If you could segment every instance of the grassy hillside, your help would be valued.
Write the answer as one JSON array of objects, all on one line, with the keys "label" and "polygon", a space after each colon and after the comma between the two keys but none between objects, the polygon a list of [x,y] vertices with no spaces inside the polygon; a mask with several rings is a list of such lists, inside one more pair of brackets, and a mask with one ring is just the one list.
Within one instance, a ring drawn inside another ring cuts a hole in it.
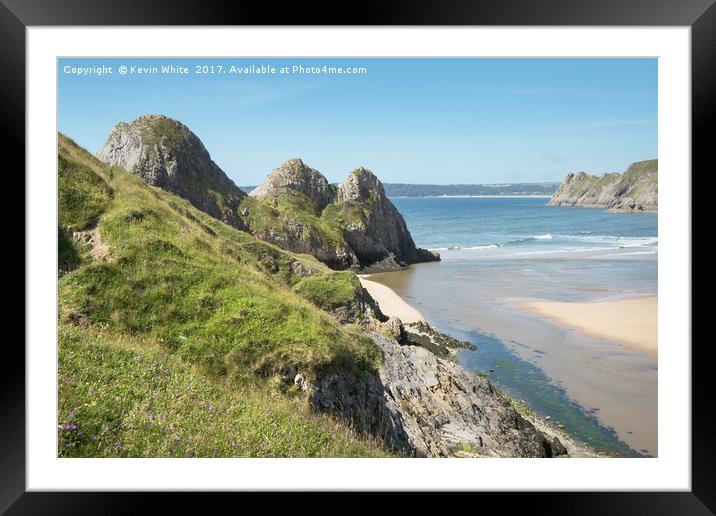
[{"label": "grassy hillside", "polygon": [[[110,249],[100,260],[68,238],[66,244],[78,257],[59,280],[60,413],[60,454],[64,456],[126,456],[247,455],[263,453],[260,444],[266,440],[273,455],[327,456],[384,454],[377,445],[356,436],[335,421],[310,416],[304,394],[274,379],[282,372],[298,371],[311,381],[338,366],[359,375],[376,369],[382,356],[369,338],[341,326],[309,300],[313,294],[305,285],[307,274],[319,274],[323,282],[335,282],[336,296],[342,295],[347,278],[333,274],[313,257],[288,253],[234,229],[193,208],[187,201],[145,184],[141,179],[117,167],[110,169],[64,136],[60,136],[60,230],[68,235],[80,228],[99,232],[94,244]],[[200,407],[223,406],[222,410],[201,412]],[[230,437],[245,436],[242,444]]]},{"label": "grassy hillside", "polygon": [[377,444],[356,435],[345,425],[323,415],[307,413],[300,396],[283,394],[269,388],[228,387],[211,381],[174,356],[168,354],[155,342],[145,338],[83,330],[72,326],[60,325],[58,434],[59,457],[300,457],[333,456],[345,457],[388,456]]},{"label": "grassy hillside", "polygon": [[629,186],[629,195],[633,197],[638,197],[642,195],[648,195],[656,192],[658,185],[658,160],[645,160],[647,161],[636,162],[630,165],[623,175],[625,181]]},{"label": "grassy hillside", "polygon": [[329,310],[350,304],[359,294],[361,287],[360,281],[356,275],[351,272],[345,271],[339,271],[316,274],[305,278],[294,286],[294,290],[317,305],[325,310]]},{"label": "grassy hillside", "polygon": [[[98,218],[108,206],[114,193],[103,177],[94,171],[99,167],[105,167],[96,160],[89,160],[88,165],[78,156],[79,150],[78,146],[66,144],[64,153],[58,156],[58,202],[59,206],[58,225],[58,266],[60,271],[65,271],[79,265],[86,257],[86,247],[72,239],[73,232],[82,231],[95,224]],[[112,175],[111,170],[107,170],[106,175]]]}]

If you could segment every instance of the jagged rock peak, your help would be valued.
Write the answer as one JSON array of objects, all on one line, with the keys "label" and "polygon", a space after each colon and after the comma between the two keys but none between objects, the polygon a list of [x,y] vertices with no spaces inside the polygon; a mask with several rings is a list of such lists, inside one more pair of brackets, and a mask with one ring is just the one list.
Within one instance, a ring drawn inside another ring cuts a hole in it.
[{"label": "jagged rock peak", "polygon": [[142,157],[141,153],[132,151],[138,151],[142,147],[170,147],[174,150],[181,146],[190,146],[193,150],[208,154],[200,140],[181,122],[159,114],[147,114],[139,117],[130,123],[120,122],[114,127],[107,141],[97,154],[98,158],[104,161],[121,166],[130,171],[134,171]]},{"label": "jagged rock peak", "polygon": [[366,200],[373,196],[385,197],[384,187],[375,174],[369,170],[363,167],[359,167],[351,172],[348,176],[338,187],[337,195],[338,201],[355,200]]},{"label": "jagged rock peak", "polygon": [[246,196],[212,160],[200,139],[181,122],[162,115],[151,114],[141,116],[130,123],[122,122],[118,123],[97,155],[99,159],[111,165],[117,165],[140,176],[150,185],[161,188],[186,199],[199,209],[231,225],[241,228],[242,224],[235,212],[239,202]]},{"label": "jagged rock peak", "polygon": [[287,161],[270,173],[261,185],[252,190],[249,195],[258,199],[278,196],[284,189],[288,189],[299,192],[313,201],[321,209],[335,201],[335,194],[326,178],[318,171],[308,166],[298,157]]},{"label": "jagged rock peak", "polygon": [[439,255],[426,250],[417,248],[402,216],[385,194],[383,185],[374,173],[362,166],[352,171],[337,188],[337,200],[350,212],[350,205],[359,205],[362,209],[355,212],[353,216],[345,216],[348,221],[344,237],[360,260],[363,267],[377,272],[383,269],[390,270],[412,263],[439,260]]}]

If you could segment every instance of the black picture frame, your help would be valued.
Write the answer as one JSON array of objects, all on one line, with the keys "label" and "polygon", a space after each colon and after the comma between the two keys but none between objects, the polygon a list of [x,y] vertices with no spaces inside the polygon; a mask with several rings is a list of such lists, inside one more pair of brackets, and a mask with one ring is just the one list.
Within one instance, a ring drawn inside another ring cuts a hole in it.
[{"label": "black picture frame", "polygon": [[[712,151],[707,131],[714,126],[714,100],[716,87],[716,0],[530,0],[474,1],[469,0],[368,1],[331,7],[303,2],[276,6],[268,3],[214,0],[123,0],[114,2],[91,0],[0,0],[0,75],[3,87],[0,97],[5,149],[15,149],[18,171],[24,167],[25,123],[25,31],[28,26],[149,25],[380,25],[633,26],[691,26],[692,72],[692,168],[706,173],[714,167],[707,160]],[[716,511],[716,430],[714,422],[714,385],[708,353],[710,343],[692,347],[692,490],[688,492],[511,493],[508,508],[525,504],[532,513],[573,514],[712,514]],[[147,497],[161,496],[164,509],[175,503],[187,508],[185,495],[127,495],[120,493],[49,493],[25,492],[25,427],[25,381],[24,352],[15,345],[16,358],[5,355],[0,394],[1,420],[7,423],[0,425],[0,510],[9,514],[122,513],[146,508]],[[370,510],[367,501],[328,502],[350,510]],[[423,498],[417,495],[406,501],[403,510],[410,510],[410,505],[423,506]],[[284,499],[271,495],[270,505],[277,509],[282,507]],[[481,502],[505,494],[478,494]],[[288,502],[296,508],[306,502]],[[318,510],[312,503],[311,512]]]}]

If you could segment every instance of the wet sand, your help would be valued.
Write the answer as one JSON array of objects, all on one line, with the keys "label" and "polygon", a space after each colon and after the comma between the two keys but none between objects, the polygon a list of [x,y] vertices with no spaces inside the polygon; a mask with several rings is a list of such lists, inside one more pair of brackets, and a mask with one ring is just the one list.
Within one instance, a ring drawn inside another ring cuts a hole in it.
[{"label": "wet sand", "polygon": [[396,317],[404,323],[408,323],[422,321],[426,320],[417,310],[407,303],[390,288],[380,283],[366,279],[368,277],[360,275],[359,278],[362,285],[369,293],[378,304],[382,312],[387,316],[392,317]]},{"label": "wet sand", "polygon": [[[654,456],[658,456],[657,403],[657,354],[636,351],[612,339],[599,338],[535,313],[520,304],[524,301],[539,299],[547,291],[559,298],[580,303],[615,295],[618,289],[605,284],[604,277],[620,287],[624,279],[617,276],[597,276],[600,282],[592,283],[593,269],[587,269],[590,282],[579,281],[582,275],[566,277],[563,262],[554,262],[555,270],[547,275],[543,264],[538,272],[529,266],[506,266],[501,262],[453,262],[443,261],[412,266],[403,271],[370,275],[371,281],[385,285],[440,330],[476,344],[479,351],[459,354],[459,362],[470,371],[496,367],[495,376],[506,366],[481,363],[485,347],[480,341],[480,334],[498,338],[509,351],[543,371],[552,383],[562,389],[603,425],[615,429],[621,439],[634,449]],[[539,411],[557,421],[559,408],[545,405]],[[582,287],[562,289],[564,283]]]},{"label": "wet sand", "polygon": [[611,301],[591,302],[523,301],[521,305],[539,315],[549,317],[558,323],[574,328],[592,336],[620,343],[631,349],[656,355],[658,350],[658,299],[654,296]]}]

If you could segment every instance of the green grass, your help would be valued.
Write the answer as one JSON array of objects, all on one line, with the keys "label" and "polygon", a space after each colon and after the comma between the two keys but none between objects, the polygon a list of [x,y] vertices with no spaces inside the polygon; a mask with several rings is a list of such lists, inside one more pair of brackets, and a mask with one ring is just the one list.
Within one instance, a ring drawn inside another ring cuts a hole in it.
[{"label": "green grass", "polygon": [[[93,202],[96,196],[86,196],[74,209],[85,220],[97,220],[101,238],[109,247],[111,259],[100,262],[80,259],[77,268],[59,277],[59,331],[72,336],[74,331],[100,332],[115,338],[157,343],[172,365],[181,364],[208,385],[227,385],[231,389],[257,394],[264,391],[248,388],[288,370],[297,370],[311,381],[338,367],[359,376],[376,369],[381,359],[380,351],[369,338],[342,326],[293,287],[305,280],[305,274],[330,274],[330,270],[312,257],[289,253],[232,228],[194,208],[187,201],[147,185],[138,177],[117,167],[110,169],[63,136],[60,137],[60,159],[78,164],[75,168],[94,173],[113,193],[100,203]],[[96,376],[82,380],[83,367],[68,369],[68,382],[85,383],[97,390],[119,372],[114,369],[133,370],[126,364],[127,354],[107,347],[113,345],[112,338],[104,342],[103,352],[88,348],[89,343],[81,338],[69,339],[96,360]],[[122,454],[173,453],[169,443],[140,440],[145,438],[124,432]],[[88,390],[73,391],[61,388],[60,405],[73,408],[92,401]],[[73,260],[77,250],[67,239],[59,239],[60,259]],[[344,294],[342,289],[352,275],[336,282],[336,299]],[[128,378],[118,389],[145,389]],[[98,409],[96,420],[108,422],[114,417]],[[290,397],[274,403],[287,404],[287,412],[295,412]],[[90,190],[101,184],[97,179],[86,183]],[[196,452],[179,446],[175,453]],[[139,419],[143,405],[133,405]],[[273,453],[282,453],[290,448],[274,448]],[[322,453],[332,454],[335,450],[328,446]],[[99,454],[110,453],[106,448],[97,448]],[[124,397],[124,390],[117,391],[116,399]],[[68,183],[60,185],[60,196]]]},{"label": "green grass", "polygon": [[623,176],[625,180],[629,183],[629,195],[636,198],[644,194],[648,195],[657,193],[658,187],[658,160],[647,160],[631,164]]},{"label": "green grass", "polygon": [[157,118],[150,121],[145,121],[141,137],[143,145],[155,145],[161,142],[171,151],[182,142],[186,140],[189,135],[189,131],[186,127],[174,120],[163,118]]},{"label": "green grass", "polygon": [[[103,178],[94,171],[91,167],[81,163],[63,152],[58,158],[59,223],[62,228],[71,227],[76,231],[80,231],[92,225],[109,204],[112,195],[112,191]],[[69,146],[70,142],[62,141],[61,146]]]},{"label": "green grass", "polygon": [[366,229],[370,213],[366,207],[354,201],[342,201],[328,206],[323,210],[322,217],[322,221],[329,226],[339,228],[343,230],[350,228],[364,230]]},{"label": "green grass", "polygon": [[361,287],[359,279],[354,273],[346,271],[323,273],[307,277],[294,286],[294,291],[298,293],[319,307],[325,310],[330,310],[337,307],[351,304],[356,298],[360,292]]},{"label": "green grass", "polygon": [[60,134],[59,141],[60,151],[58,155],[58,199],[59,205],[58,228],[58,269],[63,273],[87,262],[86,247],[72,240],[72,233],[92,227],[107,208],[112,200],[113,192],[105,179],[113,174],[111,169],[91,156],[83,156],[84,151],[68,138]]},{"label": "green grass", "polygon": [[280,212],[285,213],[293,213],[295,215],[311,215],[314,217],[320,217],[321,210],[316,203],[304,194],[291,188],[279,188],[276,196],[265,197],[264,202],[268,203]]},{"label": "green grass", "polygon": [[269,388],[236,390],[217,385],[198,374],[177,358],[162,352],[158,346],[141,340],[95,333],[77,328],[61,326],[59,333],[59,371],[58,448],[60,457],[343,457],[390,456],[375,442],[355,434],[345,425],[326,416],[310,414],[300,393],[293,396],[282,395]]},{"label": "green grass", "polygon": [[74,242],[72,240],[67,231],[58,228],[58,269],[63,273],[77,267],[82,263],[83,257],[82,248]]},{"label": "green grass", "polygon": [[658,171],[658,160],[654,159],[655,160],[647,160],[633,163],[629,167],[625,173],[625,175],[655,175]]},{"label": "green grass", "polygon": [[249,215],[245,219],[253,232],[258,233],[272,230],[285,234],[295,232],[286,227],[297,222],[303,226],[302,239],[308,242],[313,242],[312,247],[335,248],[345,247],[346,243],[341,228],[321,216],[321,211],[315,203],[303,194],[289,188],[283,188],[280,195],[259,200],[249,197],[243,200],[240,210],[245,207],[249,210]]}]

